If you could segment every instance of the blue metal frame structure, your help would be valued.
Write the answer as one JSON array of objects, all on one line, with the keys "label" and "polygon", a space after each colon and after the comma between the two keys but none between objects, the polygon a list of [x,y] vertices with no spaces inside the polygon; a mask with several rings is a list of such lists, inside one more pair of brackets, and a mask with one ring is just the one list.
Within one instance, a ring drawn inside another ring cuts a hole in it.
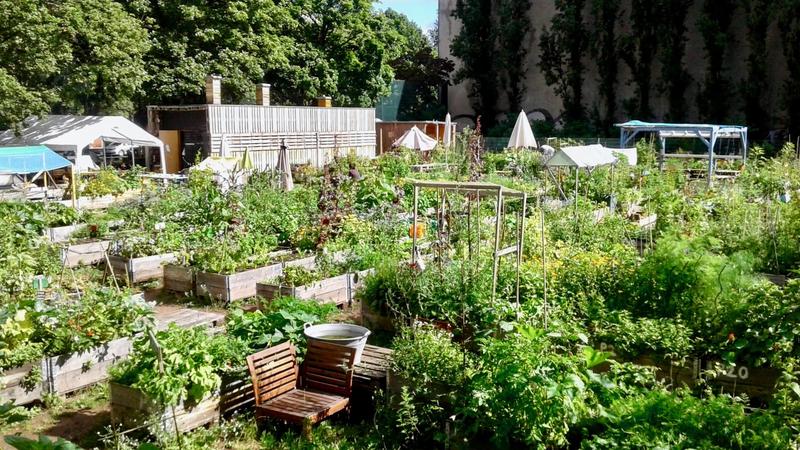
[{"label": "blue metal frame structure", "polygon": [[[708,169],[708,183],[711,185],[715,170],[715,164],[718,159],[741,160],[746,164],[748,149],[748,128],[743,126],[699,124],[650,123],[636,120],[614,125],[620,128],[620,147],[624,148],[631,143],[639,133],[658,133],[661,146],[659,162],[661,170],[667,157],[684,158],[700,158],[709,160]],[[666,146],[666,140],[672,138],[698,138],[707,146],[708,154],[703,156],[690,154],[667,154],[665,150]],[[741,145],[739,154],[733,155],[717,155],[714,150],[719,139],[738,139]]]}]

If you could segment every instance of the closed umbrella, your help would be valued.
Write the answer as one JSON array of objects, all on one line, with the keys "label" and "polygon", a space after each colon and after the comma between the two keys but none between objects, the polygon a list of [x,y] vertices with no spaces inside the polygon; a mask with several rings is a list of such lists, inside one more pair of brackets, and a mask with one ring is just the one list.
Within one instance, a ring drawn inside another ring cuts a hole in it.
[{"label": "closed umbrella", "polygon": [[451,117],[450,113],[447,113],[445,120],[445,125],[444,138],[443,143],[446,148],[450,148],[452,138],[451,133],[452,124]]},{"label": "closed umbrella", "polygon": [[246,170],[253,170],[254,166],[249,154],[249,148],[246,147],[240,164],[241,169]]},{"label": "closed umbrella", "polygon": [[429,151],[435,148],[437,144],[436,140],[428,136],[415,126],[411,127],[404,135],[393,143],[394,148],[403,147],[423,151]]},{"label": "closed umbrella", "polygon": [[527,117],[524,111],[521,111],[518,117],[508,143],[507,148],[539,148]]},{"label": "closed umbrella", "polygon": [[278,154],[277,169],[280,174],[281,188],[285,191],[292,191],[294,186],[290,164],[288,160],[288,154],[286,144],[282,143]]}]

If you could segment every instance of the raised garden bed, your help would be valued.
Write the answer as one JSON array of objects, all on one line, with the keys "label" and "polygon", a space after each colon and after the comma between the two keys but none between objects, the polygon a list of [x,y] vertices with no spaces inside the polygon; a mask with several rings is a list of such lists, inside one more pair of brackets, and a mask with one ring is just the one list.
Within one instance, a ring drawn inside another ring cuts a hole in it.
[{"label": "raised garden bed", "polygon": [[257,295],[256,284],[261,281],[272,278],[278,277],[282,272],[283,263],[277,263],[262,267],[243,271],[232,274],[226,275],[214,273],[200,272],[196,273],[196,287],[197,295],[210,298],[227,303],[237,300],[253,297]]},{"label": "raised garden bed", "polygon": [[161,279],[164,277],[164,264],[176,261],[177,256],[172,253],[134,258],[126,258],[119,256],[109,256],[109,263],[114,275],[130,284],[140,283],[146,281]]},{"label": "raised garden bed", "polygon": [[175,407],[173,420],[173,408],[157,405],[138,389],[113,382],[109,382],[112,422],[120,424],[127,428],[133,428],[147,424],[163,431],[174,432],[176,423],[178,432],[187,432],[202,426],[216,422],[221,418],[251,408],[254,404],[254,394],[249,376],[241,376],[223,375],[219,392],[204,399],[196,404],[188,405],[182,402]]},{"label": "raised garden bed", "polygon": [[70,268],[86,265],[93,265],[105,261],[106,253],[110,245],[110,241],[106,240],[90,240],[67,245],[62,251],[62,260],[65,267]]},{"label": "raised garden bed", "polygon": [[79,231],[87,225],[84,224],[76,224],[78,225],[73,225],[57,227],[45,228],[43,232],[44,236],[49,240],[54,243],[66,242],[71,239],[72,235]]},{"label": "raised garden bed", "polygon": [[[42,399],[43,394],[52,393],[63,395],[108,380],[107,370],[114,364],[127,358],[132,348],[131,338],[120,338],[92,349],[67,355],[46,357],[17,368],[7,370],[0,375],[0,400],[8,400],[15,399],[16,404],[26,404]],[[157,318],[156,329],[165,329],[171,322],[183,328],[204,325],[214,329],[222,325],[224,318],[223,314],[187,309],[180,309]],[[38,371],[40,376],[28,376],[33,371]],[[232,398],[233,391],[222,391]]]},{"label": "raised garden bed", "polygon": [[[640,355],[635,357],[623,358],[619,357],[614,351],[613,346],[604,344],[600,344],[598,349],[611,353],[611,358],[615,360],[628,362],[643,366],[656,367],[656,378],[660,381],[667,383],[673,387],[694,387],[697,383],[699,379],[702,365],[700,358],[688,358],[685,360],[674,360],[659,355],[649,354]],[[593,368],[594,372],[602,373],[607,371],[610,364],[606,362]]]},{"label": "raised garden bed", "polygon": [[220,401],[219,395],[214,395],[207,398],[195,405],[187,405],[182,402],[173,408],[159,406],[137,389],[117,383],[109,383],[110,390],[111,418],[113,423],[120,424],[127,429],[148,425],[167,432],[185,432],[190,431],[204,425],[212,423],[218,420],[220,415],[219,409]]},{"label": "raised garden bed", "polygon": [[194,293],[196,288],[196,269],[190,266],[181,265],[168,263],[163,266],[163,288],[169,291],[181,293]]},{"label": "raised garden bed", "polygon": [[349,273],[325,279],[302,286],[285,286],[263,282],[257,283],[257,295],[269,300],[286,296],[291,296],[300,299],[313,299],[322,302],[334,303],[338,306],[352,303],[356,291],[363,283],[364,277],[369,274],[371,269],[354,273]]},{"label": "raised garden bed", "polygon": [[[751,399],[762,402],[768,401],[771,397],[773,393],[777,382],[781,375],[781,371],[770,367],[751,367],[740,365],[736,366],[726,366],[723,374],[706,380],[713,387],[715,392],[736,395],[746,394]],[[708,370],[712,369],[716,364],[722,364],[718,361],[705,361],[704,367]]]}]

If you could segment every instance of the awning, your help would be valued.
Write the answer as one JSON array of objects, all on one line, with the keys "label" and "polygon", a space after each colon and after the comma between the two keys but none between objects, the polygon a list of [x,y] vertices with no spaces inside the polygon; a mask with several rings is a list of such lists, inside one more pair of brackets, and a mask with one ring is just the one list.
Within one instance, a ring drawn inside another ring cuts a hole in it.
[{"label": "awning", "polygon": [[546,162],[546,166],[551,167],[566,167],[589,168],[616,164],[619,159],[618,154],[624,155],[628,161],[628,164],[632,166],[637,164],[637,154],[635,148],[623,149],[619,149],[607,148],[598,144],[594,145],[563,147],[557,152]]},{"label": "awning", "polygon": [[44,146],[37,146],[7,147],[0,147],[0,173],[5,174],[26,174],[43,172],[71,166],[71,162]]},{"label": "awning", "polygon": [[44,145],[56,151],[68,151],[77,152],[90,145],[97,140],[150,147],[163,147],[162,141],[124,117],[118,116],[86,116],[64,115],[52,115],[39,118],[30,118],[23,123],[24,127],[20,136],[16,136],[12,129],[0,133],[0,145]]}]

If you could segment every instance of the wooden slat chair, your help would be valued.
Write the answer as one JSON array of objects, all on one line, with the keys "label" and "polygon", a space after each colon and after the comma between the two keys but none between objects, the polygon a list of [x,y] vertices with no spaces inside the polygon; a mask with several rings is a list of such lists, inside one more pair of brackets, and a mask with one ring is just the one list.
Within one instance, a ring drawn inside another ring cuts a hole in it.
[{"label": "wooden slat chair", "polygon": [[303,387],[299,387],[299,370],[296,360],[296,349],[289,341],[246,357],[253,384],[255,396],[256,419],[271,417],[302,425],[304,435],[309,436],[311,425],[319,422],[332,415],[349,407],[352,384],[355,349],[319,342],[309,342],[308,348],[303,367]]}]

